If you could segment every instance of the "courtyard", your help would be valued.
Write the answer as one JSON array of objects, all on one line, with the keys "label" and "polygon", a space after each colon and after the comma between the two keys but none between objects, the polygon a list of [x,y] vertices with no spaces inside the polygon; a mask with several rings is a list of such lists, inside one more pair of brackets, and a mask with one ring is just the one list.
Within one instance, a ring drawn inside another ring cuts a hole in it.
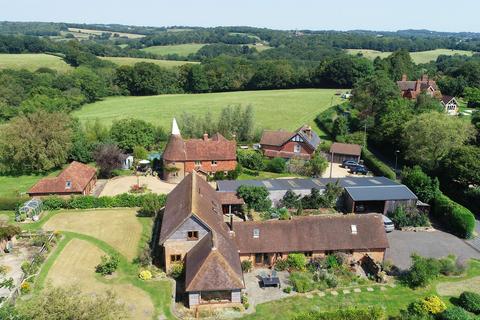
[{"label": "courtyard", "polygon": [[177,185],[173,184],[167,183],[163,181],[157,177],[151,176],[120,176],[111,179],[106,182],[99,196],[113,196],[124,193],[128,193],[133,185],[138,184],[141,186],[145,185],[150,192],[158,194],[167,194]]}]

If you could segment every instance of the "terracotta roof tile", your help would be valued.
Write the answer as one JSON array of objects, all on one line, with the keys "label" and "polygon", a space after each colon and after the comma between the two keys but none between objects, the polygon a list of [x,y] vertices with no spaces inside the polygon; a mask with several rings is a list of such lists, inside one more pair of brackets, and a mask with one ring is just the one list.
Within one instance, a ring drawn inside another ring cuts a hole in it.
[{"label": "terracotta roof tile", "polygon": [[282,145],[289,140],[295,135],[295,133],[281,130],[276,131],[266,130],[264,131],[263,131],[260,143],[262,145],[280,146]]},{"label": "terracotta roof tile", "polygon": [[339,154],[353,155],[357,156],[361,155],[361,146],[356,144],[354,144],[338,143],[336,142],[331,145],[330,149],[330,153]]},{"label": "terracotta roof tile", "polygon": [[189,139],[185,140],[179,135],[171,135],[163,154],[163,159],[170,161],[182,161],[211,160],[236,160],[236,142],[228,140],[218,133],[215,133],[211,139]]}]

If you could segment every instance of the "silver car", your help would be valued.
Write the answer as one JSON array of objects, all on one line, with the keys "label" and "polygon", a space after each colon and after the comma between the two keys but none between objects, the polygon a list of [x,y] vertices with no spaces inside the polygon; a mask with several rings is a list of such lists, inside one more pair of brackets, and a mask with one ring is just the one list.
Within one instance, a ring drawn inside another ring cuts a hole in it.
[{"label": "silver car", "polygon": [[384,215],[382,215],[383,220],[385,229],[386,233],[394,231],[395,227],[393,221],[391,219]]}]

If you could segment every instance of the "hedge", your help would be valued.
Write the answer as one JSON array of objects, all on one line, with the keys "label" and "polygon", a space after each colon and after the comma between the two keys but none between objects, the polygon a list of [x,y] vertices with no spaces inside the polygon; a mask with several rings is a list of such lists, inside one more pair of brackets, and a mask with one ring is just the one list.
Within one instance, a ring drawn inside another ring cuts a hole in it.
[{"label": "hedge", "polygon": [[362,160],[363,158],[365,164],[368,168],[370,170],[377,176],[383,176],[388,178],[394,180],[396,179],[396,175],[394,171],[389,167],[373,155],[368,149],[364,148],[362,148]]},{"label": "hedge", "polygon": [[466,291],[460,295],[459,299],[459,303],[461,307],[468,311],[476,314],[480,314],[480,294],[478,293]]},{"label": "hedge", "polygon": [[125,193],[120,195],[112,196],[95,197],[93,196],[78,196],[70,198],[61,198],[57,196],[53,196],[42,199],[44,210],[73,209],[85,209],[102,208],[125,207],[142,207],[147,202],[153,199],[157,200],[164,205],[166,201],[166,195],[149,194],[139,195]]},{"label": "hedge", "polygon": [[444,225],[448,227],[451,232],[460,237],[464,238],[468,238],[472,236],[475,228],[475,217],[471,211],[457,203],[453,201],[448,197],[440,192],[438,192],[433,201],[432,211],[433,215],[441,221]]},{"label": "hedge", "polygon": [[346,307],[338,310],[332,311],[313,311],[305,313],[299,315],[294,318],[296,320],[381,320],[386,319],[386,315],[384,310],[380,307]]}]

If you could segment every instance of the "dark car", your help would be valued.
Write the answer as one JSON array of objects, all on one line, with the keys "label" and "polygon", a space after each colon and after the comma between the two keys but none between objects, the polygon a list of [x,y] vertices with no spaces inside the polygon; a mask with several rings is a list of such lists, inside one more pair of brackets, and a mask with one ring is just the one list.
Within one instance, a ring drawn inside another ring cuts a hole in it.
[{"label": "dark car", "polygon": [[368,174],[368,170],[365,166],[359,165],[355,166],[350,167],[350,172],[353,174],[361,174],[366,175]]},{"label": "dark car", "polygon": [[351,160],[346,160],[342,162],[341,167],[346,168],[350,168],[354,166],[359,166],[359,163],[355,162],[357,161]]}]

